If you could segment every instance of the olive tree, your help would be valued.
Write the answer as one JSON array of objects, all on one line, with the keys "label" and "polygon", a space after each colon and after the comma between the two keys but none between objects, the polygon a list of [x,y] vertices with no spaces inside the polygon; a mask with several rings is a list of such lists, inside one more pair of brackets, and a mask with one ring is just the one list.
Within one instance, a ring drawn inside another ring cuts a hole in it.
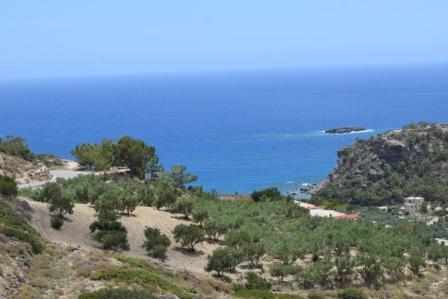
[{"label": "olive tree", "polygon": [[203,242],[205,234],[204,230],[198,226],[193,224],[188,225],[182,224],[178,224],[173,231],[174,239],[175,237],[176,242],[181,243],[181,246],[191,251],[195,251],[195,246],[198,244]]},{"label": "olive tree", "polygon": [[229,272],[234,271],[237,264],[237,258],[234,252],[231,248],[227,247],[219,248],[214,250],[211,256],[208,256],[208,261],[207,265],[205,269],[207,272],[216,271],[218,276],[222,276],[224,272]]},{"label": "olive tree", "polygon": [[57,183],[48,183],[44,185],[44,186],[41,192],[41,199],[49,204],[49,209],[51,213],[55,213],[58,217],[62,218],[67,214],[72,214],[73,212],[74,205],[71,200],[67,195],[63,193],[61,186]]},{"label": "olive tree", "polygon": [[161,233],[159,229],[147,227],[144,232],[146,240],[143,245],[147,251],[149,255],[162,261],[166,260],[166,253],[167,249],[171,243],[171,242],[167,236]]}]

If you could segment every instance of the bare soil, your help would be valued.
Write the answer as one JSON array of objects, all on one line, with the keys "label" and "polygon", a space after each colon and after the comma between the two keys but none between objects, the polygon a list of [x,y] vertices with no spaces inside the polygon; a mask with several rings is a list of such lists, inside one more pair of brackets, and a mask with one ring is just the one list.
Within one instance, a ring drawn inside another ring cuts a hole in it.
[{"label": "bare soil", "polygon": [[[168,250],[167,255],[167,260],[163,263],[170,268],[177,270],[184,270],[199,274],[205,274],[204,268],[207,262],[207,257],[218,245],[214,243],[204,242],[198,245],[195,252],[189,252],[181,249],[174,239],[172,233],[175,226],[182,223],[188,224],[188,221],[181,219],[180,215],[173,214],[150,207],[138,207],[131,216],[122,216],[120,220],[128,231],[128,238],[130,246],[130,250],[122,253],[126,255],[156,261],[148,257],[143,247],[144,239],[144,231],[145,227],[150,227],[157,228],[171,239],[171,245]],[[55,230],[50,225],[50,215],[47,204],[28,200],[29,204],[33,210],[31,223],[34,228],[46,239],[51,242],[73,246],[90,247],[94,248],[100,246],[97,242],[93,240],[89,230],[89,226],[95,219],[95,211],[87,204],[76,204],[74,210],[73,214],[68,216],[61,230]]]}]

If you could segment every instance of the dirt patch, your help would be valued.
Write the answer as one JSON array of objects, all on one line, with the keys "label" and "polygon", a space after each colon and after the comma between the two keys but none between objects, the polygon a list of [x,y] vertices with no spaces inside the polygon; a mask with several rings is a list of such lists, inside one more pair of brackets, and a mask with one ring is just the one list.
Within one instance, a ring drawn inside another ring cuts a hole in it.
[{"label": "dirt patch", "polygon": [[[142,245],[144,242],[144,231],[145,227],[159,228],[161,232],[170,238],[172,243],[167,253],[168,258],[164,265],[175,270],[185,270],[200,274],[205,274],[204,268],[207,262],[207,257],[216,248],[220,246],[216,244],[205,242],[197,246],[197,251],[201,254],[187,254],[183,251],[178,249],[178,245],[171,234],[175,226],[182,223],[188,223],[188,221],[178,219],[175,215],[149,207],[137,207],[132,216],[123,216],[120,220],[128,231],[128,238],[130,246],[130,250],[122,253],[129,256],[152,260],[155,263],[160,263],[148,257]],[[43,237],[51,242],[74,246],[88,247],[95,248],[100,244],[93,240],[89,230],[89,226],[95,219],[95,211],[87,204],[76,204],[73,214],[68,217],[69,219],[64,225],[60,231],[54,230],[50,225],[50,217],[47,204],[33,201],[27,201],[33,210],[32,225]]]}]

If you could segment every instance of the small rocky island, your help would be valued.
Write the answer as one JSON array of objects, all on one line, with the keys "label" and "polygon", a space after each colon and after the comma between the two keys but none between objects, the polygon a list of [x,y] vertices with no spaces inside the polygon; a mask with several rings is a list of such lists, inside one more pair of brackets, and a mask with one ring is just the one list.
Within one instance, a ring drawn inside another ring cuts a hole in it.
[{"label": "small rocky island", "polygon": [[355,132],[359,132],[368,130],[366,128],[358,127],[342,127],[340,128],[334,128],[325,130],[325,133],[328,134],[345,134]]}]

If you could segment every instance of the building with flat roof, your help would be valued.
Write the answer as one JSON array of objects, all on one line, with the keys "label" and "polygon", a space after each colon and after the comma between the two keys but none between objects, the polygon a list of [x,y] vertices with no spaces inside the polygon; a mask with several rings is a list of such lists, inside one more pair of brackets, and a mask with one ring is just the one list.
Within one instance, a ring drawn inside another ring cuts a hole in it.
[{"label": "building with flat roof", "polygon": [[424,198],[422,197],[406,197],[404,200],[404,207],[407,212],[417,214],[415,213],[420,213],[421,207],[424,201]]}]

